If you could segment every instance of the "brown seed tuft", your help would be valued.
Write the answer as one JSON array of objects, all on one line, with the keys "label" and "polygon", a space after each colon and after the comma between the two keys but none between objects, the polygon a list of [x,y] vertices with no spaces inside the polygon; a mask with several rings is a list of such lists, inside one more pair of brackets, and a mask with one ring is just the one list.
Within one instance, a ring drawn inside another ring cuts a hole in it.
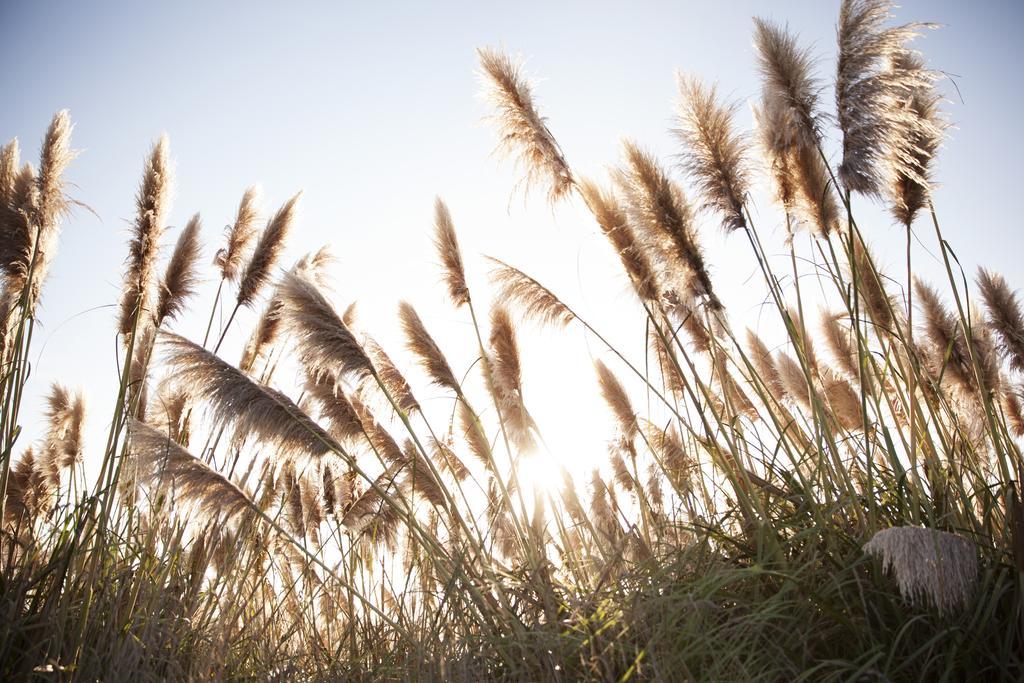
[{"label": "brown seed tuft", "polygon": [[440,258],[444,273],[444,278],[450,298],[457,308],[470,302],[470,295],[466,280],[464,267],[456,233],[450,213],[446,204],[438,197],[435,201],[434,244]]},{"label": "brown seed tuft", "polygon": [[680,188],[671,181],[654,157],[627,140],[623,145],[625,165],[614,172],[614,178],[624,197],[630,218],[649,240],[662,243],[679,262],[684,270],[690,296],[706,300],[711,308],[720,309],[721,305],[715,294],[702,252],[697,241],[691,208]]},{"label": "brown seed tuft", "polygon": [[216,252],[214,263],[220,271],[222,278],[232,282],[238,277],[240,267],[247,254],[250,245],[257,232],[256,225],[259,219],[260,212],[259,205],[261,191],[258,186],[253,186],[246,189],[240,202],[234,223],[227,227],[226,234],[226,245]]},{"label": "brown seed tuft", "polygon": [[814,149],[819,139],[820,116],[818,109],[821,87],[812,74],[813,59],[809,50],[797,46],[795,37],[783,28],[761,18],[755,18],[755,47],[758,53],[759,67],[762,75],[765,99],[775,102],[783,109],[783,115],[792,122],[795,134],[800,141],[800,146]]},{"label": "brown seed tuft", "polygon": [[604,234],[608,238],[620,259],[638,297],[643,301],[654,302],[658,300],[656,281],[653,268],[648,257],[629,224],[626,214],[613,193],[602,191],[595,183],[585,180],[580,183],[580,190]]},{"label": "brown seed tuft", "polygon": [[488,258],[496,266],[491,273],[491,278],[499,290],[499,299],[505,302],[511,302],[520,308],[524,318],[531,318],[543,325],[566,326],[575,319],[575,314],[549,290],[534,279],[521,271],[497,259]]},{"label": "brown seed tuft", "polygon": [[941,614],[949,614],[963,609],[970,599],[976,584],[978,572],[977,547],[968,539],[954,534],[927,528],[903,526],[880,530],[864,547],[865,552],[882,559],[884,569],[894,572],[902,597],[912,603],[926,602],[936,607]]},{"label": "brown seed tuft", "polygon": [[600,361],[595,361],[595,368],[598,374],[600,389],[604,400],[617,418],[619,429],[626,440],[631,443],[637,435],[638,429],[636,414],[630,399],[624,388],[612,372]]},{"label": "brown seed tuft", "polygon": [[272,272],[284,249],[285,243],[294,221],[297,208],[297,202],[303,193],[299,192],[284,204],[270,220],[258,240],[251,256],[241,276],[237,298],[238,305],[251,307],[263,286],[271,279]]},{"label": "brown seed tuft", "polygon": [[1008,358],[1011,369],[1024,373],[1024,318],[1017,297],[1001,275],[979,268],[977,282],[988,311],[988,322],[993,331],[998,335],[1004,355]]},{"label": "brown seed tuft", "polygon": [[491,469],[491,445],[477,417],[465,402],[460,400],[458,404],[459,419],[463,438],[472,455],[487,468]]},{"label": "brown seed tuft", "polygon": [[905,52],[904,44],[916,36],[920,25],[906,25],[886,28],[885,23],[890,19],[892,4],[889,0],[842,0],[837,31],[838,51],[836,86],[837,122],[843,134],[843,157],[838,169],[839,179],[849,191],[875,195],[890,185],[889,173],[892,169],[916,175],[917,171],[906,164],[899,154],[907,113],[901,101],[909,84],[904,79],[914,77],[908,69],[893,69],[891,65],[894,59]]},{"label": "brown seed tuft", "polygon": [[750,360],[757,375],[764,384],[769,394],[777,401],[781,401],[786,394],[786,389],[778,368],[767,347],[757,334],[748,328],[747,333],[747,344],[750,354]]},{"label": "brown seed tuft", "polygon": [[329,453],[345,453],[339,444],[283,393],[256,382],[212,353],[180,336],[161,331],[160,340],[165,350],[166,360],[177,382],[204,397],[211,407],[215,421],[219,425],[233,425],[236,434],[253,436],[276,449],[279,457],[289,456],[318,459]]},{"label": "brown seed tuft", "polygon": [[527,188],[540,182],[549,183],[548,198],[553,203],[569,192],[573,186],[573,178],[560,148],[536,108],[531,90],[518,65],[505,54],[492,48],[481,48],[477,50],[488,97],[498,112],[492,117],[499,129],[499,149],[506,154],[517,154],[517,165],[525,172],[524,182]]},{"label": "brown seed tuft", "polygon": [[184,309],[187,299],[195,293],[199,281],[198,262],[201,246],[199,240],[200,223],[199,214],[195,214],[189,221],[179,237],[166,270],[160,289],[154,324],[159,327],[163,322],[175,319]]},{"label": "brown seed tuft", "polygon": [[685,146],[681,156],[683,167],[700,189],[706,209],[718,213],[725,231],[746,228],[744,206],[749,185],[746,157],[748,144],[735,130],[734,118],[736,106],[723,104],[718,101],[715,87],[707,87],[695,78],[680,75],[677,79],[681,100],[677,110],[677,128],[673,131]]},{"label": "brown seed tuft", "polygon": [[58,383],[53,383],[47,398],[46,414],[48,423],[46,442],[46,448],[57,471],[71,468],[82,461],[83,453],[82,433],[85,417],[85,399],[80,391],[73,392]]},{"label": "brown seed tuft", "polygon": [[486,365],[491,374],[490,387],[508,435],[520,450],[530,450],[536,446],[531,430],[535,425],[525,406],[523,396],[519,350],[511,317],[505,307],[496,304],[491,311],[490,352]]},{"label": "brown seed tuft", "polygon": [[408,302],[401,302],[399,308],[399,316],[406,339],[407,348],[415,355],[433,383],[441,387],[449,388],[457,394],[461,394],[461,388],[442,351],[436,342],[426,329],[415,309]]},{"label": "brown seed tuft", "polygon": [[137,214],[132,230],[119,321],[119,332],[126,337],[132,332],[134,317],[150,311],[152,292],[155,282],[155,267],[166,216],[169,209],[172,182],[168,139],[164,135],[154,146],[144,168],[143,179],[136,198]]},{"label": "brown seed tuft", "polygon": [[407,413],[420,410],[420,406],[405,378],[382,347],[371,337],[365,335],[363,344],[381,382],[385,389],[401,410]]},{"label": "brown seed tuft", "polygon": [[900,85],[896,94],[898,111],[896,116],[899,128],[894,148],[889,151],[891,208],[894,217],[903,225],[910,226],[918,212],[926,206],[930,196],[932,162],[942,142],[947,124],[941,117],[939,106],[940,97],[933,88],[934,73],[926,69],[919,56],[907,50],[898,50],[891,60],[891,68],[897,73],[896,80]]},{"label": "brown seed tuft", "polygon": [[255,506],[250,497],[235,484],[170,439],[165,433],[138,421],[130,421],[130,447],[137,460],[142,478],[165,484],[174,483],[176,495],[195,502],[205,519],[217,518],[227,520]]},{"label": "brown seed tuft", "polygon": [[303,365],[315,372],[337,372],[358,381],[372,374],[373,370],[371,362],[355,337],[320,291],[309,281],[293,273],[285,273],[278,290],[282,303],[281,314],[289,331],[298,342],[298,352]]}]

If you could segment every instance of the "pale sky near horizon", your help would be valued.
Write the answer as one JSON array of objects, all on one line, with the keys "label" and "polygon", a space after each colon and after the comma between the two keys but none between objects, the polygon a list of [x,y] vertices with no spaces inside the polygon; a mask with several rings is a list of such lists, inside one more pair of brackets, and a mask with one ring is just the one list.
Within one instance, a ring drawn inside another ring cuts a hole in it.
[{"label": "pale sky near horizon", "polygon": [[[757,13],[787,23],[820,58],[818,73],[829,83],[833,72],[836,2],[516,3],[248,3],[6,2],[0,6],[0,84],[7,95],[0,111],[0,142],[18,136],[25,159],[35,162],[44,130],[56,109],[69,108],[74,125],[73,146],[82,152],[69,169],[70,195],[95,211],[75,209],[64,225],[59,252],[44,291],[21,448],[40,436],[44,424],[39,397],[52,380],[84,387],[90,399],[89,458],[100,451],[116,382],[115,304],[119,299],[126,238],[144,158],[157,136],[168,133],[177,170],[168,246],[192,213],[203,218],[204,263],[208,265],[247,185],[262,184],[268,214],[299,189],[305,190],[285,264],[326,243],[338,259],[332,273],[338,308],[358,299],[363,323],[410,369],[397,332],[396,303],[404,298],[414,303],[460,373],[468,371],[474,343],[466,315],[446,303],[430,239],[433,199],[440,194],[452,209],[473,287],[483,289],[488,268],[479,254],[497,256],[538,277],[639,360],[644,334],[624,278],[592,220],[575,200],[550,208],[541,193],[512,193],[520,174],[493,155],[494,129],[481,120],[489,111],[478,95],[475,46],[500,46],[525,58],[541,110],[577,173],[604,180],[604,169],[618,160],[620,138],[632,137],[671,166],[679,148],[671,134],[677,68],[718,83],[721,92],[740,103],[738,122],[750,128],[749,102],[759,93],[749,19]],[[1024,286],[1019,178],[1024,141],[1014,133],[1021,113],[1024,3],[909,0],[896,10],[896,21],[932,21],[943,25],[916,42],[931,66],[953,75],[957,87],[942,83],[953,128],[938,160],[936,202],[944,230],[970,277],[979,263],[1003,272],[1013,286]],[[581,332],[536,334],[529,326],[524,347],[525,396],[553,450],[590,453],[612,435],[603,425],[590,359],[608,355]],[[701,217],[701,236],[735,324],[758,326],[757,291],[762,291],[744,236],[724,236],[711,216]],[[861,224],[885,265],[900,273],[903,236],[883,211],[861,199]],[[207,266],[204,289],[177,330],[200,339],[216,285],[214,269]],[[781,255],[779,214],[762,193],[757,199],[757,226]],[[931,223],[918,224],[921,271],[938,277]],[[257,312],[241,315],[223,355],[233,363]],[[565,410],[564,386],[574,387],[573,412]],[[423,387],[422,375],[412,369],[415,387]],[[831,90],[822,99],[832,109]]]}]

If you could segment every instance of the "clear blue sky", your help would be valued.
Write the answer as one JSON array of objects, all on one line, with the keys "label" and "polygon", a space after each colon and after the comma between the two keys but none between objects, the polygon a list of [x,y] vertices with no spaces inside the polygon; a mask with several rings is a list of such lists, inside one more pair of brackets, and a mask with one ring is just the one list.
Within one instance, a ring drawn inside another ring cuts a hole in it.
[{"label": "clear blue sky", "polygon": [[[550,210],[540,197],[509,196],[518,176],[512,166],[491,156],[494,130],[480,122],[487,109],[478,97],[474,47],[497,44],[525,57],[542,109],[576,171],[598,177],[617,159],[619,138],[629,135],[669,161],[678,150],[667,130],[671,123],[676,68],[718,81],[723,92],[742,103],[758,94],[749,17],[758,13],[787,22],[821,57],[820,74],[832,75],[836,2],[367,3],[189,2],[4,2],[0,8],[1,139],[21,138],[24,159],[36,159],[39,141],[54,110],[68,107],[76,126],[72,143],[83,152],[70,169],[71,195],[96,211],[76,210],[65,224],[61,247],[44,294],[32,396],[53,380],[85,386],[92,400],[92,433],[102,430],[116,373],[113,304],[118,300],[127,231],[144,156],[159,133],[168,133],[178,175],[170,226],[181,226],[194,211],[202,213],[208,262],[246,185],[261,183],[269,211],[299,189],[306,190],[288,260],[328,242],[339,259],[334,275],[338,306],[358,298],[366,325],[394,349],[396,300],[410,298],[465,371],[470,348],[466,321],[445,304],[429,239],[432,198],[441,194],[452,209],[475,286],[485,282],[486,268],[476,254],[497,255],[534,273],[637,354],[643,330],[618,322],[631,303],[627,288],[592,221],[573,203]],[[938,207],[948,236],[970,273],[978,262],[1002,271],[1014,285],[1023,285],[1019,166],[1024,148],[1020,134],[1024,5],[1016,2],[913,2],[896,11],[900,21],[933,21],[945,25],[918,42],[932,66],[954,74],[960,93],[946,85],[953,128],[938,163]],[[574,332],[566,337],[545,336],[526,346],[527,399],[539,414],[558,405],[553,382],[590,382],[589,356],[601,351]],[[738,323],[756,318],[749,250],[741,236],[724,237],[708,222],[703,236],[719,283]],[[882,211],[868,208],[863,216],[885,264],[899,266],[902,236]],[[204,296],[179,329],[193,336],[206,318],[215,284],[211,268]],[[41,431],[39,404],[34,397],[27,406],[25,445]],[[778,215],[764,199],[758,205],[759,228],[777,236]],[[569,431],[552,426],[557,447],[574,448]],[[580,399],[583,417],[598,401],[590,394]],[[239,332],[225,355],[234,361],[242,338]],[[930,228],[920,226],[921,238],[934,249]],[[247,334],[255,315],[244,315],[239,328]],[[748,127],[751,117],[744,105],[739,120]]]}]

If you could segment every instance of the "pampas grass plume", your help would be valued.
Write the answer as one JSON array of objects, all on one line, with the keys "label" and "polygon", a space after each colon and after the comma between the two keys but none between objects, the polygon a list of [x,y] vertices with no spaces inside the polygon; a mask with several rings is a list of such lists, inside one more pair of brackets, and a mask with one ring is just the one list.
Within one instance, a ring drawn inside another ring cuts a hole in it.
[{"label": "pampas grass plume", "polygon": [[926,602],[936,607],[941,614],[951,614],[964,608],[970,599],[976,584],[978,572],[977,548],[969,539],[950,533],[928,528],[904,526],[881,530],[863,547],[866,552],[881,559],[885,570],[894,572],[902,597],[912,603]]}]

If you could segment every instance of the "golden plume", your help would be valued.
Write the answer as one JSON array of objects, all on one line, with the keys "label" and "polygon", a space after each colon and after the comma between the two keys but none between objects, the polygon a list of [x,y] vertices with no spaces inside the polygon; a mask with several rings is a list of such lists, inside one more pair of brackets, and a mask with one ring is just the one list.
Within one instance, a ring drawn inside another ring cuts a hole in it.
[{"label": "golden plume", "polygon": [[216,422],[222,425],[233,425],[236,433],[254,436],[265,443],[275,447],[280,457],[288,456],[318,458],[330,453],[344,454],[342,447],[284,394],[256,382],[212,353],[180,336],[161,331],[160,338],[168,364],[174,374],[175,381],[204,397],[211,407]]},{"label": "golden plume", "polygon": [[628,140],[623,143],[625,166],[614,171],[614,178],[623,194],[630,217],[635,225],[642,230],[648,239],[664,243],[684,268],[688,289],[694,298],[704,299],[712,309],[720,309],[721,305],[715,294],[702,251],[697,241],[691,208],[680,188],[671,181],[654,157]]},{"label": "golden plume", "polygon": [[979,268],[977,282],[988,311],[988,323],[1000,340],[1003,352],[1007,358],[1011,369],[1024,373],[1024,318],[1017,297],[1000,274]]},{"label": "golden plume", "polygon": [[408,302],[401,302],[399,308],[399,316],[406,339],[407,348],[413,353],[434,384],[451,389],[457,394],[461,394],[461,388],[441,349],[426,329],[415,309]]},{"label": "golden plume", "polygon": [[843,156],[838,168],[839,179],[849,191],[875,195],[890,185],[889,172],[893,170],[916,177],[917,171],[909,166],[899,155],[891,152],[900,150],[907,112],[900,100],[909,84],[904,79],[916,77],[908,69],[894,69],[890,66],[896,56],[905,53],[904,44],[914,37],[920,25],[907,25],[885,28],[885,22],[890,18],[892,3],[888,0],[842,0],[837,31],[838,47],[836,83],[837,122],[843,134]]},{"label": "golden plume", "polygon": [[507,309],[497,304],[491,311],[491,324],[489,340],[490,354],[487,360],[487,367],[491,374],[490,388],[509,436],[520,450],[530,450],[536,445],[531,431],[534,427],[534,422],[526,408],[523,397],[520,357],[513,324]]},{"label": "golden plume", "polygon": [[534,279],[521,271],[497,259],[487,257],[496,266],[491,273],[491,279],[498,288],[500,300],[518,305],[524,318],[532,318],[545,325],[566,326],[576,318],[572,311],[549,290]]},{"label": "golden plume", "polygon": [[517,155],[517,164],[526,174],[524,180],[527,188],[539,182],[548,182],[548,199],[553,202],[567,194],[573,186],[573,178],[560,148],[536,108],[531,90],[519,67],[505,53],[489,48],[477,49],[487,94],[497,111],[493,118],[497,125],[499,134],[499,149],[505,153]]},{"label": "golden plume", "polygon": [[200,223],[199,214],[194,214],[179,237],[167,267],[160,287],[155,319],[156,327],[168,320],[174,320],[184,309],[186,300],[194,294],[199,281],[198,262],[201,246],[199,240]]},{"label": "golden plume", "polygon": [[138,421],[132,420],[129,426],[131,451],[136,456],[142,479],[165,484],[174,483],[176,494],[196,503],[205,518],[219,517],[226,520],[256,507],[250,497],[235,484],[177,444],[164,433]]},{"label": "golden plume", "polygon": [[783,115],[792,122],[794,134],[799,138],[802,147],[815,148],[819,139],[820,116],[818,109],[821,87],[812,74],[813,59],[809,50],[797,46],[795,37],[783,28],[761,18],[755,18],[755,42],[766,100],[776,101],[783,110]]},{"label": "golden plume", "polygon": [[259,203],[261,192],[259,186],[253,186],[246,189],[240,202],[234,223],[228,226],[226,233],[226,245],[216,252],[214,263],[220,271],[222,278],[233,282],[238,276],[240,267],[247,254],[248,249],[257,232],[256,227],[260,212]]},{"label": "golden plume", "polygon": [[470,295],[466,280],[462,257],[457,237],[449,210],[443,201],[439,197],[435,199],[434,245],[441,260],[444,273],[444,278],[450,298],[457,308],[470,302]]},{"label": "golden plume", "polygon": [[697,79],[679,74],[678,83],[681,98],[677,111],[677,128],[673,131],[684,145],[682,159],[684,168],[700,189],[706,208],[719,214],[723,228],[727,231],[745,228],[744,204],[750,183],[746,158],[748,143],[735,130],[734,118],[736,107],[722,104],[718,101],[715,87],[707,87]]},{"label": "golden plume", "polygon": [[971,597],[976,584],[978,571],[977,549],[972,541],[961,536],[929,528],[903,526],[880,530],[864,547],[865,552],[880,558],[883,563],[883,570],[894,572],[901,596],[912,603],[926,602],[934,605],[941,614],[949,614],[964,608]]},{"label": "golden plume", "polygon": [[329,371],[347,375],[357,381],[373,374],[372,364],[355,337],[320,291],[309,281],[293,273],[285,273],[278,290],[283,304],[281,311],[289,331],[297,340],[300,359],[304,365],[316,372]]},{"label": "golden plume", "polygon": [[262,288],[271,278],[272,272],[284,249],[285,242],[294,222],[298,201],[303,193],[299,192],[286,202],[267,223],[256,244],[252,254],[241,276],[237,298],[238,306],[252,306]]},{"label": "golden plume", "polygon": [[155,275],[155,267],[165,220],[169,207],[172,180],[167,136],[162,136],[154,146],[144,168],[143,179],[136,198],[137,215],[133,225],[121,304],[118,331],[126,337],[131,333],[135,317],[149,311]]},{"label": "golden plume", "polygon": [[626,214],[613,194],[602,190],[596,184],[584,179],[580,184],[580,189],[598,224],[618,255],[638,297],[644,301],[655,302],[658,298],[654,270],[647,256],[628,222]]}]

